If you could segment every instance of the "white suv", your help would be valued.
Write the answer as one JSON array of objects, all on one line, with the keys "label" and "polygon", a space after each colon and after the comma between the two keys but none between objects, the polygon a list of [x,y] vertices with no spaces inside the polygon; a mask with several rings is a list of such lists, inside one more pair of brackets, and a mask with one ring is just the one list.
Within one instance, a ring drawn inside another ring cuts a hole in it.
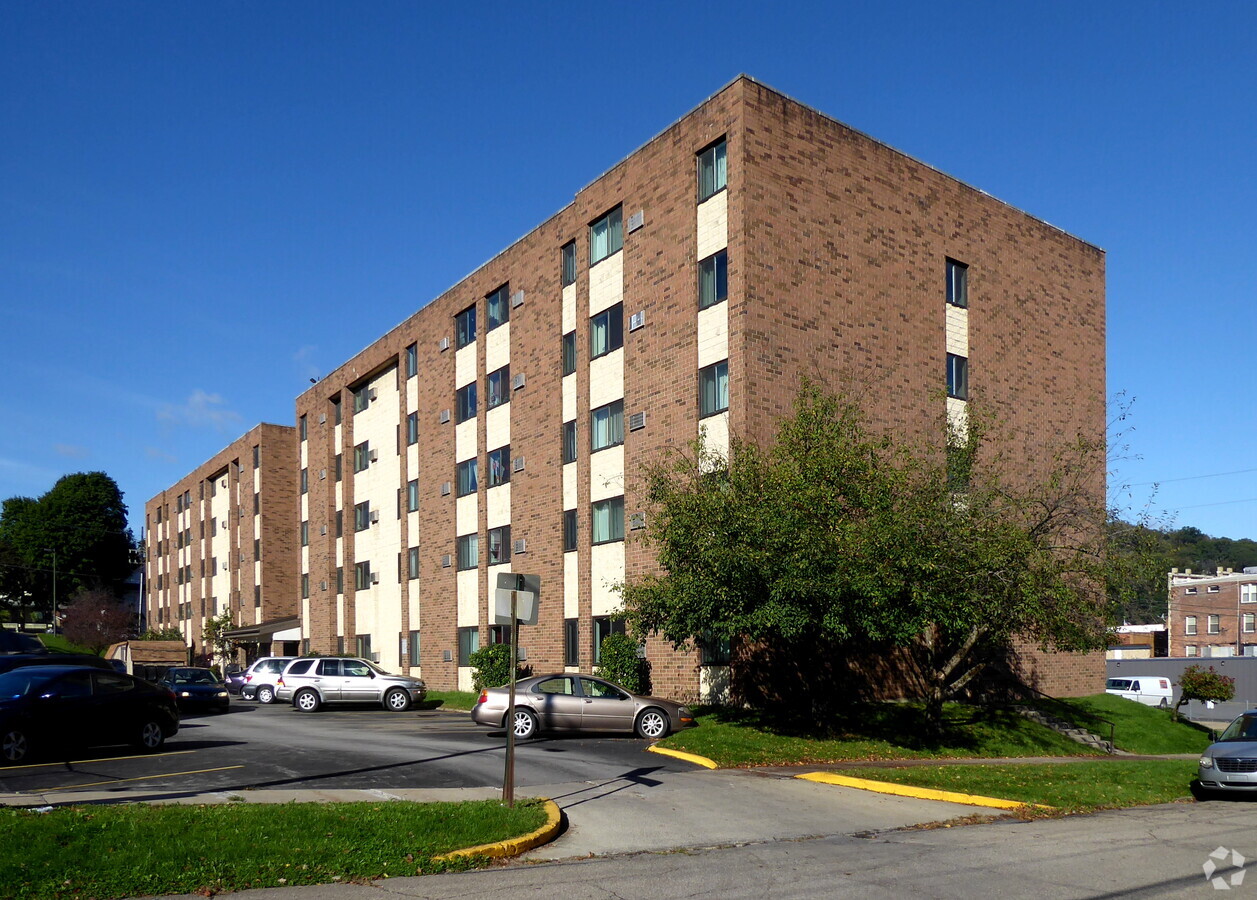
[{"label": "white suv", "polygon": [[245,672],[241,690],[241,698],[245,700],[255,699],[264,704],[272,703],[275,699],[275,686],[283,669],[296,657],[263,657],[253,662]]},{"label": "white suv", "polygon": [[423,680],[412,676],[391,674],[369,661],[357,658],[333,657],[298,658],[289,663],[278,680],[275,694],[276,700],[291,701],[298,710],[312,713],[327,703],[378,703],[391,711],[403,712],[426,698],[426,686]]}]

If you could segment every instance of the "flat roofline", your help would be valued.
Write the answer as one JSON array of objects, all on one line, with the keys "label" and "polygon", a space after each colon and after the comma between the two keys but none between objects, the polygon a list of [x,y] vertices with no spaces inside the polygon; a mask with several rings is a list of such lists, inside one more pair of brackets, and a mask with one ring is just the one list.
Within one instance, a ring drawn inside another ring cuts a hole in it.
[{"label": "flat roofline", "polygon": [[283,425],[267,422],[258,422],[222,447],[206,459],[202,463],[169,486],[150,498],[145,504],[146,508],[172,489],[176,485],[182,483],[202,468],[206,466],[220,455],[224,453],[235,444],[264,427],[272,427],[295,432],[296,425]]}]

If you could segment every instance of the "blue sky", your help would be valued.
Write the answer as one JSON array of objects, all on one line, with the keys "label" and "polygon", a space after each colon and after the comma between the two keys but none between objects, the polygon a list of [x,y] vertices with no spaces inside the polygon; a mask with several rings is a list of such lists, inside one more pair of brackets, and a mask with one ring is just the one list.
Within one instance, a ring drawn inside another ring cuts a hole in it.
[{"label": "blue sky", "polygon": [[1133,397],[1129,458],[1118,460],[1115,484],[1133,484],[1129,497],[1212,534],[1257,538],[1257,420],[1253,413],[1256,255],[1254,251],[1257,5],[1242,2],[1190,5],[1148,2],[789,4],[470,4],[458,10],[422,3],[5,1],[0,7],[0,347],[8,389],[0,394],[0,497],[41,494],[66,472],[101,469],[118,479],[138,526],[144,502],[261,420],[291,424],[296,394],[560,208],[579,189],[742,71],[1108,251],[1108,392]]}]

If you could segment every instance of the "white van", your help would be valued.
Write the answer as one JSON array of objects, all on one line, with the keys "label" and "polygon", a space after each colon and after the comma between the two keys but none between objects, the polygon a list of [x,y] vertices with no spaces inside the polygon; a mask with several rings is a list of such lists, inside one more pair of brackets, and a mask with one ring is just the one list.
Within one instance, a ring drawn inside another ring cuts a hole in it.
[{"label": "white van", "polygon": [[1108,678],[1105,692],[1151,706],[1167,708],[1173,703],[1173,687],[1170,678],[1156,675],[1133,675],[1131,676]]}]

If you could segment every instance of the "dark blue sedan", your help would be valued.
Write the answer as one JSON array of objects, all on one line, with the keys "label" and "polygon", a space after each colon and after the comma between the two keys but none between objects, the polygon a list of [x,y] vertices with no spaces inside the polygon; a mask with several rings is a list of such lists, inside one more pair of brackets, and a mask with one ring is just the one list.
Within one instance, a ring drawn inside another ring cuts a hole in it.
[{"label": "dark blue sedan", "polygon": [[159,681],[157,685],[168,688],[172,692],[181,711],[205,710],[226,711],[229,706],[229,696],[226,684],[211,669],[195,667],[176,667],[168,670]]}]

